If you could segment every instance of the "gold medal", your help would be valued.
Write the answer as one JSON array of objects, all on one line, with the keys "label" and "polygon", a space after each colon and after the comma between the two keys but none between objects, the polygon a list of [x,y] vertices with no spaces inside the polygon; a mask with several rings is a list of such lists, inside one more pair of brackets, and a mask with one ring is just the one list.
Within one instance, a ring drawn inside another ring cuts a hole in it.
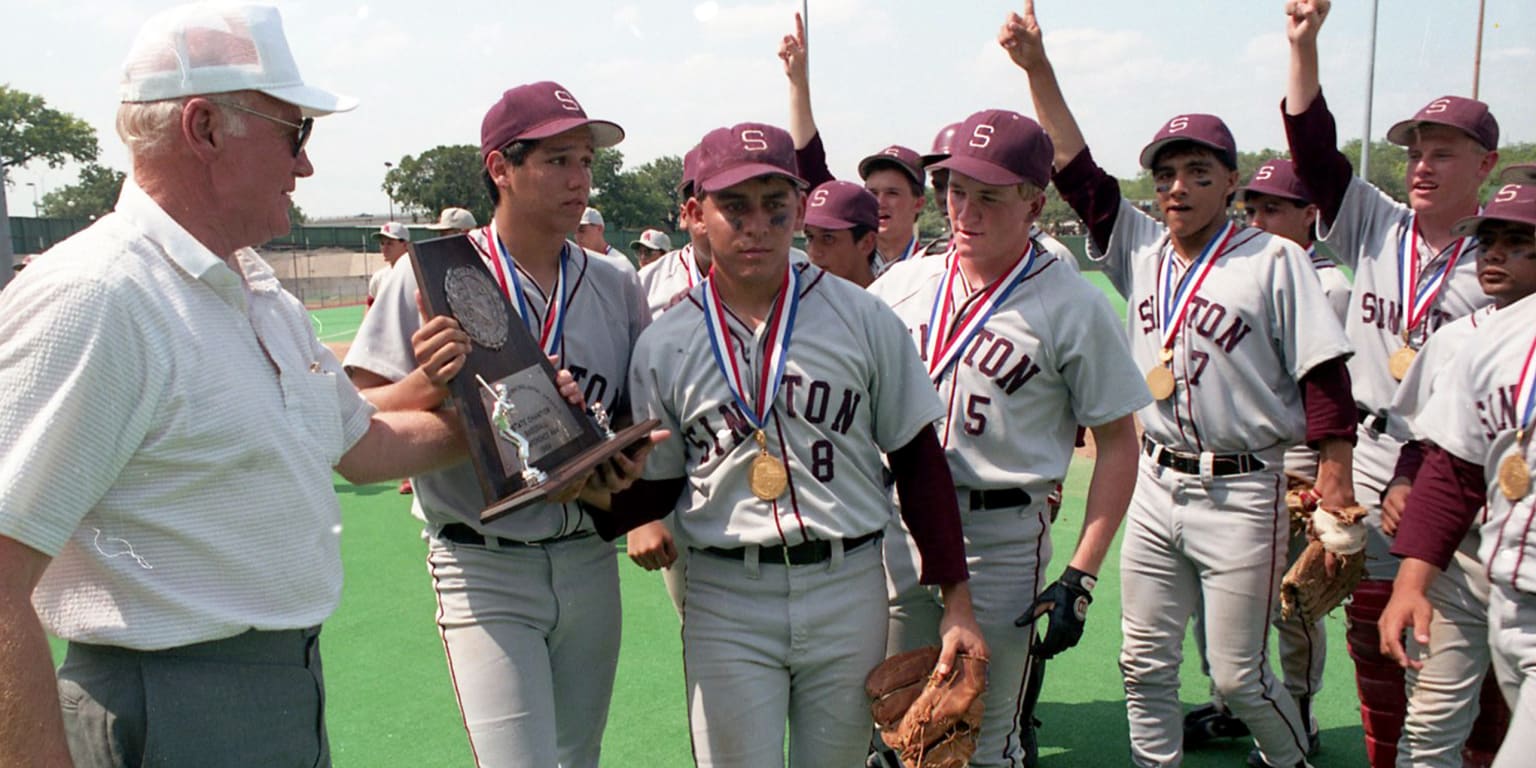
[{"label": "gold medal", "polygon": [[750,464],[749,487],[753,494],[763,501],[772,501],[783,495],[788,486],[787,472],[782,462],[769,453],[766,446],[766,436],[759,429],[754,436],[759,445],[759,453]]},{"label": "gold medal", "polygon": [[1170,365],[1174,357],[1173,349],[1169,348],[1164,348],[1159,351],[1159,362],[1164,366]]},{"label": "gold medal", "polygon": [[1515,451],[1509,455],[1500,463],[1497,476],[1499,488],[1510,501],[1517,501],[1525,497],[1531,490],[1531,477],[1530,472],[1517,444]]},{"label": "gold medal", "polygon": [[1405,378],[1417,355],[1417,351],[1411,347],[1405,346],[1393,353],[1389,359],[1389,371],[1394,380],[1401,381]]},{"label": "gold medal", "polygon": [[1171,371],[1163,366],[1157,366],[1148,371],[1146,375],[1146,384],[1152,396],[1158,400],[1168,399],[1175,391],[1175,380]]}]

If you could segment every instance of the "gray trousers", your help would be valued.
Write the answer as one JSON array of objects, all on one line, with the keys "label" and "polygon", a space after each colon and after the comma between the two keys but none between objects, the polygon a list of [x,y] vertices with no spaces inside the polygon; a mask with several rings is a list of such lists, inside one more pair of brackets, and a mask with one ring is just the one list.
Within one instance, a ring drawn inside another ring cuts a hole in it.
[{"label": "gray trousers", "polygon": [[317,627],[309,629],[267,632],[250,631],[227,639],[150,652],[72,642],[58,674],[60,700],[69,748],[76,768],[96,768],[260,766],[276,768],[327,768],[331,762],[324,720],[324,690]]}]

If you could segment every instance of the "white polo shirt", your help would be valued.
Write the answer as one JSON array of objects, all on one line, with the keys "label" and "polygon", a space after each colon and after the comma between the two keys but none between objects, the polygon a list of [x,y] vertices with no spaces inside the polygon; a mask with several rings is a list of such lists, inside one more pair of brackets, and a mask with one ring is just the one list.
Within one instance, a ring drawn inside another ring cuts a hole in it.
[{"label": "white polo shirt", "polygon": [[229,637],[251,629],[289,629],[319,624],[335,609],[341,590],[339,505],[332,489],[332,466],[367,431],[372,411],[313,332],[303,306],[279,285],[269,266],[248,248],[236,254],[244,279],[187,233],[130,179],[113,213],[51,250],[0,296],[0,533],[54,557],[33,594],[33,604],[47,629],[68,640],[152,650]]}]

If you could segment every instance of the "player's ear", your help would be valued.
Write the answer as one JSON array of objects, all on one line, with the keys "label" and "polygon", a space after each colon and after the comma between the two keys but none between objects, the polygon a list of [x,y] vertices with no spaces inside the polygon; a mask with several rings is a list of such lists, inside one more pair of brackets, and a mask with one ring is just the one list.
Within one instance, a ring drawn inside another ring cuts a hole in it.
[{"label": "player's ear", "polygon": [[807,208],[808,196],[804,190],[797,187],[795,189],[797,211],[794,226],[794,231],[802,231],[804,227],[805,216]]},{"label": "player's ear", "polygon": [[1315,204],[1308,204],[1304,210],[1306,225],[1310,230],[1315,227],[1318,220],[1320,208]]},{"label": "player's ear", "polygon": [[1498,150],[1486,152],[1479,166],[1479,172],[1480,178],[1486,179],[1487,175],[1496,167],[1499,157]]}]

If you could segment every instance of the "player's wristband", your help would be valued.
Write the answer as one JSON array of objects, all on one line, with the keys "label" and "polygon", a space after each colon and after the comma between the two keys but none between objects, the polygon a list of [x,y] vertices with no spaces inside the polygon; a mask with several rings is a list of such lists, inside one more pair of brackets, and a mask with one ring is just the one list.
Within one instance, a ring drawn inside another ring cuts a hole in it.
[{"label": "player's wristband", "polygon": [[1078,588],[1085,592],[1091,592],[1096,585],[1097,581],[1095,576],[1079,570],[1073,567],[1068,566],[1063,573],[1060,580],[1063,584]]}]

